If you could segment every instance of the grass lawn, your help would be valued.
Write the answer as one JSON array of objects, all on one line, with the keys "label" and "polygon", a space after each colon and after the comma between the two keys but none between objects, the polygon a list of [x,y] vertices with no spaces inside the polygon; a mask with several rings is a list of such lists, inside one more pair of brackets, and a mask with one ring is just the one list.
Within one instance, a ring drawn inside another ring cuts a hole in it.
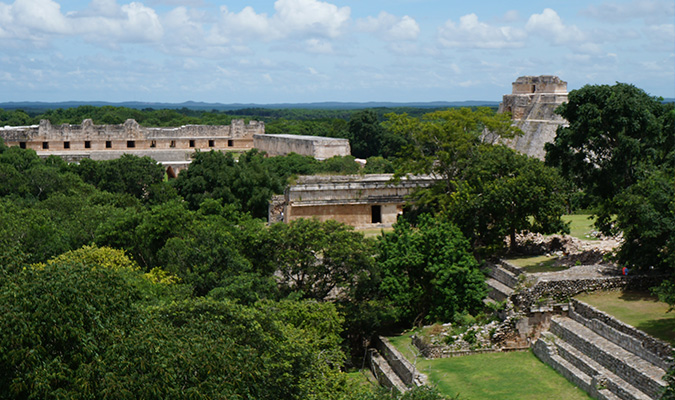
[{"label": "grass lawn", "polygon": [[675,345],[675,311],[668,312],[668,305],[660,301],[654,296],[647,292],[630,292],[608,291],[606,292],[597,292],[578,295],[576,298],[593,306],[613,316],[623,322],[639,329],[655,337]]},{"label": "grass lawn", "polygon": [[509,262],[518,267],[523,268],[529,273],[546,272],[552,272],[566,269],[568,267],[554,265],[554,264],[558,257],[542,255],[540,256],[532,256],[508,259]]},{"label": "grass lawn", "polygon": [[[435,385],[444,395],[453,396],[459,393],[461,400],[497,399],[504,400],[524,400],[555,399],[586,400],[591,399],[583,390],[579,389],[527,351],[528,352],[492,353],[441,359],[431,359],[417,358],[416,363],[417,369],[428,376],[431,384]],[[399,336],[388,337],[391,343],[411,362],[415,362],[415,351],[410,342],[411,331]]]},{"label": "grass lawn", "polygon": [[591,399],[586,393],[569,382],[551,368],[541,362],[530,351],[524,352],[492,353],[450,358],[430,360],[423,359],[418,362],[418,369],[429,376],[430,381],[443,393],[450,396],[459,394],[461,399],[468,400],[488,399],[513,400],[566,399],[570,400],[583,399]]},{"label": "grass lawn", "polygon": [[566,222],[571,222],[570,227],[571,232],[570,233],[571,236],[576,237],[583,240],[597,240],[597,238],[591,236],[590,233],[596,229],[593,226],[594,221],[590,214],[581,214],[577,215],[565,215],[561,218]]},{"label": "grass lawn", "polygon": [[375,237],[379,236],[384,232],[389,232],[393,231],[393,227],[389,227],[385,228],[374,228],[362,229],[358,229],[355,231],[363,233],[365,237]]}]

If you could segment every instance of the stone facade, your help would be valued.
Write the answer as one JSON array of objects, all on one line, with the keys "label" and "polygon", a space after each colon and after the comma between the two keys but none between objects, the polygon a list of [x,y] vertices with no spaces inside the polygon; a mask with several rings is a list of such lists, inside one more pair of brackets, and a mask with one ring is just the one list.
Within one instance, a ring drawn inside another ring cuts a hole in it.
[{"label": "stone facade", "polygon": [[554,140],[558,126],[567,124],[565,120],[553,111],[568,99],[567,83],[556,76],[545,75],[541,76],[527,76],[519,77],[513,84],[512,94],[504,95],[498,112],[511,112],[514,124],[524,132],[522,136],[508,140],[504,140],[504,143],[518,151],[543,160],[545,154],[544,145]]},{"label": "stone facade", "polygon": [[213,150],[245,150],[253,147],[253,134],[264,133],[264,122],[251,121],[247,124],[242,120],[232,120],[231,124],[222,126],[192,125],[169,128],[154,128],[142,127],[133,119],[127,120],[124,124],[114,125],[94,125],[91,119],[86,119],[79,125],[65,124],[54,126],[47,120],[41,120],[39,125],[0,128],[0,134],[6,145],[35,150],[39,156],[46,157],[50,155],[59,156],[70,162],[76,162],[82,159],[106,160],[118,158],[123,154],[131,154],[139,156],[149,156],[165,166],[170,176],[174,176],[189,165],[192,153],[198,150],[206,151]]},{"label": "stone facade", "polygon": [[312,136],[302,135],[281,135],[255,134],[253,137],[253,146],[258,149],[263,151],[272,156],[294,153],[307,156],[311,156],[319,160],[327,159],[336,156],[346,156],[351,154],[349,141],[346,139]]},{"label": "stone facade", "polygon": [[[399,182],[393,183],[393,174],[374,174],[372,175],[339,175],[317,176],[301,176],[285,190],[282,216],[269,214],[269,221],[282,220],[287,223],[299,218],[316,218],[322,221],[332,219],[358,228],[381,227],[388,227],[396,222],[398,215],[402,214],[406,198],[415,188],[432,184],[435,180],[428,176],[403,177]],[[278,204],[271,210],[280,210]]]}]

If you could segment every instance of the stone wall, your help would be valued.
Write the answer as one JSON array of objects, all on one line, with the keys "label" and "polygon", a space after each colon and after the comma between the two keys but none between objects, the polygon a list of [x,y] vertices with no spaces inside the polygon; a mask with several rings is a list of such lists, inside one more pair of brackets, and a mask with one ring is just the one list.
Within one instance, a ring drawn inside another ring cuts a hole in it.
[{"label": "stone wall", "polygon": [[530,288],[525,288],[513,294],[511,298],[515,306],[521,309],[527,309],[536,304],[539,299],[547,298],[551,298],[560,302],[566,302],[578,293],[602,290],[646,290],[659,284],[664,278],[660,276],[612,276],[593,278],[545,281],[539,282]]},{"label": "stone wall", "polygon": [[378,351],[387,361],[392,370],[407,387],[415,385],[420,386],[427,383],[427,379],[426,375],[419,373],[413,364],[408,360],[391,344],[387,338],[381,336],[377,336],[374,342],[375,347]]},{"label": "stone wall", "polygon": [[238,148],[242,149],[253,148],[253,134],[264,133],[264,122],[251,121],[246,125],[243,120],[232,120],[231,125],[218,126],[190,125],[172,128],[154,128],[142,127],[133,119],[127,120],[124,124],[112,125],[94,125],[91,119],[86,119],[79,125],[65,124],[54,126],[47,120],[41,120],[39,125],[19,127],[8,127],[0,128],[0,135],[8,146],[17,146],[34,150],[40,153],[50,154],[55,151],[62,152],[80,152],[89,153],[97,151],[121,151],[132,153],[141,150],[153,151],[158,150],[202,150]]},{"label": "stone wall", "polygon": [[673,348],[667,343],[652,337],[644,332],[624,323],[601,311],[585,303],[572,298],[572,308],[570,315],[573,319],[592,329],[603,337],[616,343],[621,343],[622,347],[660,367],[666,370],[672,365],[673,361],[672,354]]},{"label": "stone wall", "polygon": [[394,183],[392,174],[375,174],[371,175],[339,175],[317,176],[301,176],[285,189],[285,201],[283,213],[285,223],[300,218],[317,218],[321,220],[333,219],[359,228],[372,227],[384,227],[391,226],[402,212],[407,196],[417,187],[429,185],[434,182],[433,178],[426,176],[404,178]]},{"label": "stone wall", "polygon": [[[568,124],[565,120],[554,112],[557,107],[568,99],[566,82],[555,76],[544,76],[521,76],[513,84],[512,94],[504,95],[499,108],[499,113],[508,112],[512,113],[513,124],[523,131],[523,135],[512,139],[500,141],[520,152],[541,159],[545,156],[544,144],[554,141],[557,128]],[[485,134],[486,140],[496,140],[491,134]]]},{"label": "stone wall", "polygon": [[284,155],[292,153],[313,157],[320,160],[327,159],[336,156],[346,156],[351,154],[349,141],[346,139],[301,135],[279,135],[255,134],[253,137],[253,146],[273,156],[278,155]]}]

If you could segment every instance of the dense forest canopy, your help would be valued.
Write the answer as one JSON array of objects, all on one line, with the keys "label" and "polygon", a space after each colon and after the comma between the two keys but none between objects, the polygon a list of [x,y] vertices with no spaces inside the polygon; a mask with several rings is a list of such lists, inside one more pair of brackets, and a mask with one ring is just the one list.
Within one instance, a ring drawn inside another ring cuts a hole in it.
[{"label": "dense forest canopy", "polygon": [[[368,163],[364,169],[350,156],[321,161],[297,155],[266,157],[255,149],[238,156],[217,152],[197,152],[189,169],[170,181],[155,161],[128,155],[116,160],[69,164],[57,157],[39,158],[34,151],[0,145],[0,327],[0,398],[127,398],[388,399],[401,397],[350,383],[342,371],[361,364],[364,348],[372,334],[424,323],[456,321],[488,312],[482,301],[486,293],[480,260],[506,251],[504,237],[524,230],[546,233],[566,231],[560,216],[578,203],[614,219],[601,221],[629,238],[618,252],[619,263],[638,263],[631,255],[652,247],[650,263],[668,273],[674,274],[675,212],[672,137],[673,109],[623,86],[582,88],[560,111],[571,123],[559,132],[546,164],[519,154],[503,146],[483,143],[480,139],[485,127],[506,137],[518,134],[507,117],[485,108],[399,114],[390,110],[280,111],[267,122],[268,132],[336,135],[347,138]],[[387,233],[373,239],[334,221],[298,220],[288,224],[266,224],[267,201],[297,174],[395,172],[399,177],[411,172],[437,175],[438,183],[415,193],[415,206]],[[138,110],[109,107],[78,107],[31,116],[20,111],[0,111],[1,125],[27,125],[47,116],[55,123],[79,123],[86,117],[97,123],[120,123],[131,117],[143,124],[228,123],[232,116],[223,113],[182,110]],[[599,133],[607,143],[625,143],[610,151],[607,159],[590,167],[599,169],[625,159],[636,160],[611,179],[611,190],[601,190],[595,178],[611,171],[573,174],[589,156],[578,156]],[[626,113],[638,106],[653,113],[631,131],[610,124],[597,129],[604,108]],[[421,388],[404,395],[405,399],[442,399],[434,388]],[[675,284],[667,280],[659,292],[673,304]],[[575,107],[592,109],[599,117],[584,121],[590,112],[572,113]],[[645,130],[658,136],[635,140],[635,135]],[[619,108],[624,97],[638,101]]]}]

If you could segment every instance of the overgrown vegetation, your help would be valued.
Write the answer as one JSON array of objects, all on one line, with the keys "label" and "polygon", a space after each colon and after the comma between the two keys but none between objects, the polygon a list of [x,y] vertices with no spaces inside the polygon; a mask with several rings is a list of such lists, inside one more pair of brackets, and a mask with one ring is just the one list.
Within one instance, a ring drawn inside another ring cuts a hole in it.
[{"label": "overgrown vegetation", "polygon": [[[561,215],[576,203],[593,208],[602,232],[621,230],[628,241],[618,254],[620,262],[638,269],[651,267],[672,274],[675,215],[673,164],[673,105],[657,105],[635,88],[620,85],[574,90],[560,113],[570,121],[550,148],[547,164],[480,140],[485,128],[506,138],[516,134],[507,116],[485,109],[456,109],[423,114],[383,114],[384,110],[327,113],[299,111],[268,115],[267,132],[313,134],[349,138],[358,156],[370,159],[364,170],[350,156],[321,161],[296,155],[268,158],[254,150],[239,155],[213,152],[197,153],[189,170],[167,182],[161,167],[150,159],[127,156],[111,161],[84,161],[74,166],[54,157],[40,159],[34,151],[0,145],[0,337],[0,398],[81,398],[104,395],[113,398],[177,398],[392,399],[439,399],[456,393],[452,387],[424,388],[399,396],[351,383],[341,370],[360,363],[364,345],[372,334],[438,321],[462,324],[481,313],[486,289],[479,267],[481,258],[505,251],[503,238],[524,230],[545,233],[568,231]],[[416,192],[414,204],[392,230],[370,239],[342,224],[308,220],[266,226],[267,200],[297,174],[393,172],[399,177],[409,173],[435,174],[439,182]],[[0,124],[27,125],[47,116],[55,124],[93,118],[95,123],[119,123],[130,117],[146,125],[227,124],[234,115],[209,112],[82,107],[31,116],[20,111],[0,112]],[[665,281],[658,294],[673,305],[673,281]]]}]

